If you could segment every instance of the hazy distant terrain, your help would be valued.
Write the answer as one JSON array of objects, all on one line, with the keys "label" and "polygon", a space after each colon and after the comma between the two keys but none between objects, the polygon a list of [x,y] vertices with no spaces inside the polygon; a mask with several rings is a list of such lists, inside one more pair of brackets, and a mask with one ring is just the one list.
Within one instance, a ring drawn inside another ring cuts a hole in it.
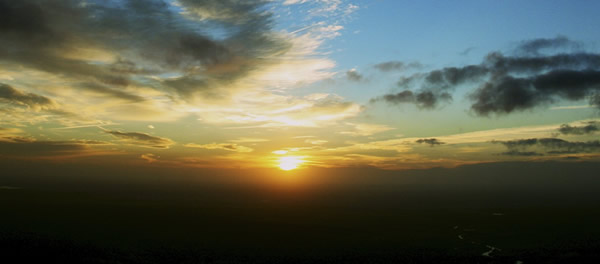
[{"label": "hazy distant terrain", "polygon": [[[254,177],[234,174],[268,173],[260,170],[218,171],[181,169],[95,168],[80,171],[77,164],[23,164],[1,162],[11,173],[0,176],[1,235],[2,255],[11,258],[40,260],[53,259],[102,263],[165,263],[300,262],[398,262],[447,262],[512,263],[594,261],[600,260],[600,201],[598,176],[584,173],[598,171],[600,165],[591,163],[506,163],[473,165],[456,168],[407,171],[384,171],[373,169],[317,170],[301,172],[318,175],[322,180],[300,188],[254,184],[235,184],[234,177]],[[215,177],[229,177],[229,181],[206,180]],[[369,185],[362,181],[370,178]]]}]

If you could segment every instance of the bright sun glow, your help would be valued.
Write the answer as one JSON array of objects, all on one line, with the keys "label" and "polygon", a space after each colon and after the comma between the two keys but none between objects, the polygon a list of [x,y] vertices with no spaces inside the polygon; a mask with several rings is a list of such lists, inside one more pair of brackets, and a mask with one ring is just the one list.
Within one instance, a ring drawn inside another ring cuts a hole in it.
[{"label": "bright sun glow", "polygon": [[281,157],[279,160],[279,165],[280,169],[287,171],[299,168],[297,167],[305,161],[300,158],[302,157],[291,156],[287,156],[289,157]]}]

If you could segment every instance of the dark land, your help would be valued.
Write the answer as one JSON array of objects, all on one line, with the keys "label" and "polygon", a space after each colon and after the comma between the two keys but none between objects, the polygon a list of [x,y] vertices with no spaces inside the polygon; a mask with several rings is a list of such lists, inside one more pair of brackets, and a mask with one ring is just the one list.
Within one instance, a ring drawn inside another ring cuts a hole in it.
[{"label": "dark land", "polygon": [[0,252],[4,263],[346,263],[600,263],[600,164],[585,162],[499,163],[468,165],[456,168],[401,171],[385,171],[372,168],[330,169],[308,169],[294,172],[296,177],[312,177],[312,183],[301,186],[271,185],[245,180],[266,173],[275,174],[284,172],[265,170],[220,170],[117,165],[111,167],[75,162],[53,162],[1,160],[2,175],[0,181]]}]

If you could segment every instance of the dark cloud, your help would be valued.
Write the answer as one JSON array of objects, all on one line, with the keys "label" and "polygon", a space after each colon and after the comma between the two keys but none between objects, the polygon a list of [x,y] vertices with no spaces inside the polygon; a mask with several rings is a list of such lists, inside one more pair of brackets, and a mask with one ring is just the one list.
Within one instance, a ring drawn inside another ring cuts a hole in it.
[{"label": "dark cloud", "polygon": [[441,145],[446,143],[442,142],[435,138],[426,138],[424,139],[419,139],[415,141],[416,143],[423,144],[427,144],[431,146],[432,147],[437,145]]},{"label": "dark cloud", "polygon": [[140,67],[141,66],[135,64],[135,62],[120,58],[118,58],[117,61],[113,62],[109,67],[110,71],[120,74],[156,74],[161,72],[155,69],[151,69]]},{"label": "dark cloud", "polygon": [[[401,79],[398,83],[398,87],[408,90],[416,86],[420,88],[412,93],[424,95],[424,100],[403,100],[400,102],[420,104],[422,108],[434,108],[435,104],[452,98],[450,93],[459,85],[476,85],[476,89],[467,96],[472,102],[471,109],[480,116],[488,116],[492,114],[505,114],[532,109],[538,106],[553,103],[560,100],[577,100],[588,99],[592,105],[600,106],[600,54],[580,52],[549,55],[541,55],[536,52],[541,49],[561,47],[575,43],[563,37],[552,39],[541,39],[524,42],[519,48],[536,56],[506,56],[498,52],[489,53],[480,64],[461,67],[449,67],[424,73],[415,74]],[[385,95],[374,99],[395,103],[400,101],[385,100],[389,96]]]},{"label": "dark cloud", "polygon": [[374,65],[373,67],[383,72],[398,71],[403,71],[409,69],[417,69],[422,67],[421,63],[416,62],[406,63],[399,61],[387,61],[389,62],[385,62]]},{"label": "dark cloud", "polygon": [[498,52],[494,52],[487,55],[480,67],[485,67],[489,70],[494,73],[493,77],[502,76],[512,73],[523,74],[534,74],[551,70],[587,70],[600,68],[600,54],[584,53],[566,53],[548,56],[532,57],[517,57],[505,56]]},{"label": "dark cloud", "polygon": [[577,49],[581,47],[580,43],[573,41],[564,36],[558,36],[554,38],[542,38],[524,41],[519,44],[515,51],[516,54],[525,55],[539,55],[541,50],[553,49],[568,48]]},{"label": "dark cloud", "polygon": [[[380,98],[390,103],[401,103],[414,102],[415,100],[415,96],[413,92],[409,90],[407,90],[394,94],[387,94]],[[378,100],[380,99],[373,99],[372,102]]]},{"label": "dark cloud", "polygon": [[505,146],[510,149],[512,149],[522,147],[527,147],[535,145],[539,142],[537,138],[532,138],[530,139],[522,139],[507,141],[493,141],[493,143],[499,143]]},{"label": "dark cloud", "polygon": [[498,143],[503,145],[509,149],[509,152],[522,152],[533,147],[539,147],[548,150],[547,154],[564,154],[583,153],[596,152],[600,151],[600,141],[589,141],[585,142],[573,141],[568,141],[556,138],[533,138],[529,139],[523,139],[508,141],[495,141],[492,143]]},{"label": "dark cloud", "polygon": [[590,96],[590,100],[589,101],[591,105],[600,106],[600,93],[596,93],[596,94]]},{"label": "dark cloud", "polygon": [[424,86],[428,89],[445,89],[468,82],[473,82],[479,80],[487,74],[488,74],[490,70],[484,67],[477,65],[470,65],[463,67],[450,67],[444,68],[440,70],[435,70],[428,73],[425,77],[425,82]]},{"label": "dark cloud", "polygon": [[510,113],[514,111],[530,109],[539,105],[552,103],[558,99],[577,100],[583,99],[590,94],[600,90],[600,71],[586,71],[556,70],[530,78],[515,78],[507,76],[492,82],[487,82],[469,96],[474,102],[471,107],[477,114],[485,116],[491,113],[504,114]]},{"label": "dark cloud", "polygon": [[175,143],[169,139],[150,135],[145,133],[137,132],[126,132],[106,130],[104,132],[112,135],[125,141],[129,141],[130,143],[142,146],[156,148],[166,148]]},{"label": "dark cloud", "polygon": [[577,142],[578,141],[573,142],[555,138],[543,138],[538,140],[540,145],[549,148],[569,151],[576,152],[594,152],[600,150],[600,141],[595,140],[597,141]]},{"label": "dark cloud", "polygon": [[218,94],[222,92],[215,85],[211,85],[207,79],[199,77],[193,76],[182,76],[182,77],[167,79],[161,82],[167,88],[174,90],[178,94],[182,95],[185,97],[190,97],[197,93],[201,93],[205,97],[212,98],[216,98],[223,97]]},{"label": "dark cloud", "polygon": [[571,126],[567,124],[562,124],[558,130],[561,134],[568,135],[578,135],[591,134],[596,132],[600,130],[599,126],[599,122],[593,121],[589,121],[591,122],[587,122],[587,125],[581,126]]},{"label": "dark cloud", "polygon": [[[402,77],[397,84],[400,88],[408,89],[412,86],[414,86],[417,81],[421,80],[421,87],[418,91],[412,92],[408,90],[395,94],[389,94],[373,99],[372,102],[382,100],[391,103],[415,103],[419,108],[432,109],[436,107],[441,102],[449,103],[453,99],[450,92],[455,86],[470,82],[475,82],[481,79],[488,74],[489,70],[484,67],[475,65],[468,66],[459,68],[455,67],[450,67],[439,70],[435,70],[425,74],[417,73],[407,77]],[[402,100],[393,100],[394,95],[400,95]],[[413,100],[408,100],[408,91],[414,96]]]},{"label": "dark cloud", "polygon": [[476,47],[470,47],[468,48],[467,48],[464,50],[460,52],[459,51],[459,55],[466,56],[468,56],[470,52],[471,53],[474,49],[475,51]]},{"label": "dark cloud", "polygon": [[143,97],[136,95],[120,90],[113,88],[108,87],[108,86],[97,83],[85,83],[80,86],[90,91],[98,94],[120,99],[133,102],[140,102],[145,100]]},{"label": "dark cloud", "polygon": [[371,99],[371,103],[383,100],[383,101],[394,104],[409,103],[414,103],[420,108],[426,108],[430,109],[437,106],[438,102],[443,101],[452,101],[452,96],[448,93],[444,92],[437,94],[431,91],[423,91],[414,93],[410,90],[406,90],[395,94],[387,94],[381,97]]},{"label": "dark cloud", "polygon": [[20,91],[7,84],[0,83],[0,102],[6,102],[12,104],[20,105],[36,109],[52,108],[55,104],[54,101],[46,97],[32,93]]},{"label": "dark cloud", "polygon": [[350,70],[346,72],[346,78],[351,81],[358,82],[362,81],[365,78],[362,75],[355,70]]},{"label": "dark cloud", "polygon": [[543,154],[535,152],[529,151],[525,151],[512,150],[505,152],[501,153],[501,155],[514,156],[543,156]]},{"label": "dark cloud", "polygon": [[396,84],[399,88],[405,89],[409,89],[414,85],[416,81],[424,76],[424,75],[420,73],[417,73],[410,76],[406,76],[400,77],[400,78]]},{"label": "dark cloud", "polygon": [[557,150],[553,151],[549,151],[546,153],[551,154],[561,155],[564,154],[575,154],[580,152],[576,151],[562,150],[561,150]]},{"label": "dark cloud", "polygon": [[[26,0],[18,1],[0,0],[0,60],[14,66],[23,66],[88,82],[109,86],[102,89],[105,94],[121,98],[137,99],[124,94],[123,88],[135,83],[152,83],[153,79],[140,75],[178,72],[199,79],[213,79],[214,84],[224,80],[230,81],[244,76],[250,71],[274,63],[267,59],[289,48],[290,44],[272,31],[272,15],[264,8],[268,1],[256,0],[245,1],[229,0],[224,1],[208,0],[202,1],[182,0],[177,8],[162,0],[85,1],[69,0],[60,1]],[[119,54],[119,58],[113,63],[98,62],[84,55],[76,56],[83,48]],[[177,94],[181,89],[169,90],[184,98],[197,94],[193,88],[187,87],[184,94]],[[223,32],[218,37],[208,32]],[[204,87],[197,86],[201,96]]]},{"label": "dark cloud", "polygon": [[90,150],[90,146],[106,144],[105,142],[95,141],[38,141],[30,138],[20,137],[4,137],[0,139],[0,155],[13,156],[35,157],[38,156],[67,156],[80,154]]}]

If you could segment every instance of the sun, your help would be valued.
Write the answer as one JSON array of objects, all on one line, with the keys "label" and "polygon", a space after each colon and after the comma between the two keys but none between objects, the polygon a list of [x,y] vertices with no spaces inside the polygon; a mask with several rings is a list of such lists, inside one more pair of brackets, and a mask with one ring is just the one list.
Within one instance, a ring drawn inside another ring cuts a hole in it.
[{"label": "sun", "polygon": [[301,164],[305,161],[301,159],[301,157],[292,156],[289,156],[285,157],[281,157],[279,160],[279,168],[285,171],[289,171],[298,168],[300,164]]}]

